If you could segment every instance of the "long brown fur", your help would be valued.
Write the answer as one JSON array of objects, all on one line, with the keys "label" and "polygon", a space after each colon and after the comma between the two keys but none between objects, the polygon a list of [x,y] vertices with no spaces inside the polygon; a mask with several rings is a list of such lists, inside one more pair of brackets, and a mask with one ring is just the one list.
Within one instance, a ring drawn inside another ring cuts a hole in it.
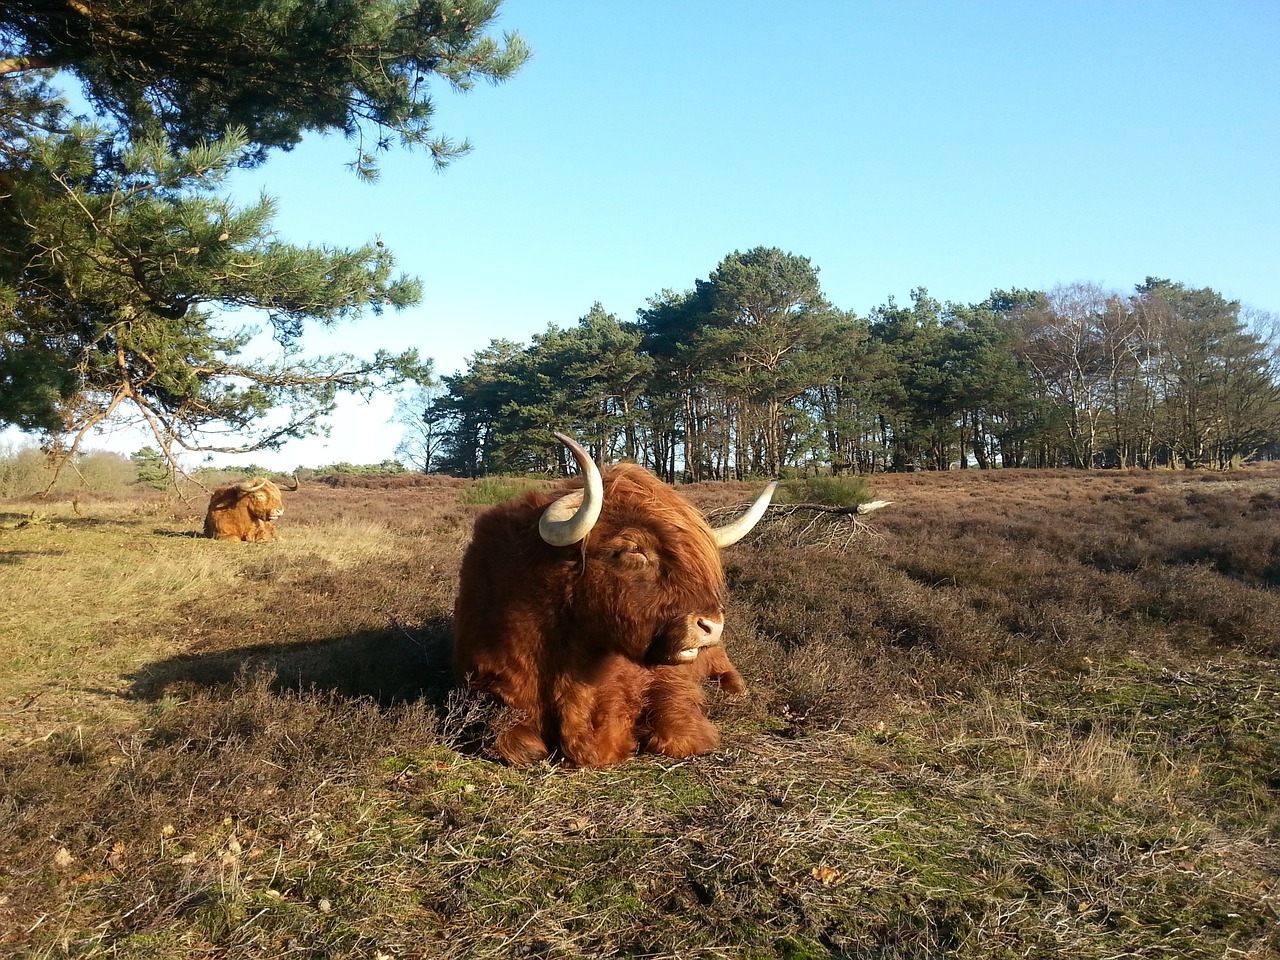
[{"label": "long brown fur", "polygon": [[277,540],[278,536],[272,518],[273,513],[284,511],[281,490],[274,482],[266,481],[263,486],[252,492],[245,491],[241,486],[243,482],[216,488],[210,499],[204,524],[204,536],[211,539],[235,541],[263,542]]},{"label": "long brown fur", "polygon": [[586,541],[566,547],[549,546],[538,534],[538,521],[547,504],[582,486],[576,480],[496,506],[479,516],[462,564],[455,614],[454,670],[459,682],[496,698],[516,713],[518,720],[496,738],[495,751],[510,763],[528,764],[557,755],[573,765],[597,767],[621,762],[642,749],[679,758],[714,750],[719,736],[705,714],[704,680],[715,680],[731,694],[746,689],[722,646],[704,647],[692,662],[672,662],[699,616],[723,619],[724,577],[718,549],[705,519],[677,493],[637,465],[621,464],[602,469],[606,506]]}]

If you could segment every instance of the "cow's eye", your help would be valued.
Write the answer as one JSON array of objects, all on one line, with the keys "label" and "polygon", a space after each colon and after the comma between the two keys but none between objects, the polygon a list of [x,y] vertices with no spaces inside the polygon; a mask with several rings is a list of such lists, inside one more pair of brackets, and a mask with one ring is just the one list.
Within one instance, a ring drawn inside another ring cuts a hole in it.
[{"label": "cow's eye", "polygon": [[615,549],[613,554],[614,558],[620,561],[628,563],[650,563],[650,558],[641,547],[634,545],[622,546]]}]

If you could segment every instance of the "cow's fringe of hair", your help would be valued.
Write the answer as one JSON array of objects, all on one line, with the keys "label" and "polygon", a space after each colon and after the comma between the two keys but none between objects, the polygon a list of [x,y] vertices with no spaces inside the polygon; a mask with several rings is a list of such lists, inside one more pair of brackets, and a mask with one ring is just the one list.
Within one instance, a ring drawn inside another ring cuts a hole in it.
[{"label": "cow's fringe of hair", "polygon": [[[693,569],[693,575],[705,582],[709,580],[719,582],[724,578],[719,549],[715,543],[710,524],[695,508],[676,491],[664,484],[643,468],[635,464],[621,463],[602,468],[605,504],[632,506],[649,518],[658,517],[665,529],[676,532],[682,540],[684,562]],[[581,478],[574,478],[539,496],[549,502],[582,487]],[[626,522],[616,517],[615,522]]]}]

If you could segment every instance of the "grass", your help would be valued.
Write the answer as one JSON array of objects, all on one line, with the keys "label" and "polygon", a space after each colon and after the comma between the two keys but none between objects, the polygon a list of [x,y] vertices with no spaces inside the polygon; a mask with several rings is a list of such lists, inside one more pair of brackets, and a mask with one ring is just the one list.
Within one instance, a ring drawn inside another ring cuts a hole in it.
[{"label": "grass", "polygon": [[[386,529],[375,521],[339,518],[322,526],[302,526],[294,531],[289,551],[242,550],[238,545],[209,541],[198,536],[201,515],[174,502],[176,517],[166,501],[144,500],[70,506],[60,503],[31,514],[6,513],[0,557],[8,603],[0,612],[0,637],[8,668],[0,684],[0,721],[0,736],[11,737],[37,716],[47,723],[127,716],[132,712],[119,701],[129,690],[128,677],[163,655],[181,652],[206,607],[234,608],[237,621],[261,633],[263,623],[273,619],[270,595],[251,586],[265,582],[300,583],[322,571],[334,573],[361,561],[369,562],[393,548]],[[26,718],[21,724],[11,714],[15,703]]]},{"label": "grass", "polygon": [[[0,953],[26,957],[629,957],[732,958],[1271,957],[1280,947],[1280,608],[1276,590],[1278,472],[1255,468],[1227,475],[949,473],[876,478],[874,495],[896,503],[859,527],[776,529],[729,552],[731,652],[752,688],[746,699],[713,702],[724,745],[715,754],[682,763],[648,756],[609,771],[511,770],[471,750],[472,703],[449,693],[450,612],[458,561],[483,494],[454,481],[304,487],[287,499],[280,544],[218,544],[192,537],[201,515],[164,498],[0,505],[0,652],[9,668],[0,675]],[[708,511],[751,498],[750,486],[696,485],[688,491]]]},{"label": "grass", "polygon": [[547,486],[546,481],[533,478],[496,476],[481,478],[462,493],[460,502],[470,505],[488,505],[503,502],[531,491],[543,489]]}]

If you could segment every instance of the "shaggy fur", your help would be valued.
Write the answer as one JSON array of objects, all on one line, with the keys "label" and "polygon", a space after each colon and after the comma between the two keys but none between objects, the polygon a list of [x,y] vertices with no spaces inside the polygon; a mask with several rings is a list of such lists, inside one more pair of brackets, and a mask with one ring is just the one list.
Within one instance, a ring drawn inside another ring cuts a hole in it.
[{"label": "shaggy fur", "polygon": [[538,519],[549,503],[582,485],[572,480],[549,492],[534,493],[494,507],[479,516],[462,564],[455,614],[454,670],[459,682],[495,697],[516,714],[515,724],[496,737],[496,752],[511,763],[527,765],[557,754],[571,764],[593,767],[618,763],[642,749],[680,758],[714,749],[719,736],[705,714],[703,680],[713,679],[735,695],[746,688],[721,645],[703,647],[692,662],[677,661],[679,651],[697,645],[700,617],[723,621],[724,577],[718,550],[707,522],[686,500],[639,466],[622,464],[602,469],[605,497],[602,516],[584,542],[565,547],[550,546],[538,535]]},{"label": "shaggy fur", "polygon": [[[211,496],[204,524],[204,536],[210,539],[253,542],[278,540],[274,522],[284,511],[280,488],[273,482],[255,478],[218,488]],[[258,489],[249,492],[246,488],[263,483]]]}]

